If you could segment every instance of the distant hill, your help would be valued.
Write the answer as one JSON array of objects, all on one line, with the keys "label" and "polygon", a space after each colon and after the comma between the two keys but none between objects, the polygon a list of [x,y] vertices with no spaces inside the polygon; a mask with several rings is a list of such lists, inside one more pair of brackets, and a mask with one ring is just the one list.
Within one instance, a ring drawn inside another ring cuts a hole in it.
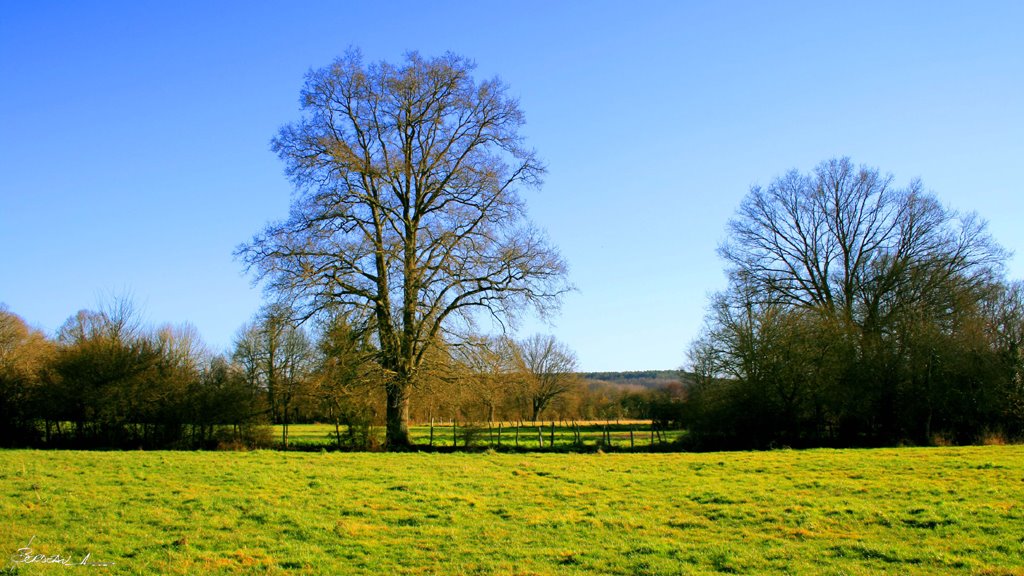
[{"label": "distant hill", "polygon": [[637,387],[649,389],[659,389],[674,384],[682,383],[687,386],[691,381],[690,374],[680,370],[653,370],[651,371],[599,372],[593,372],[579,373],[580,377],[589,382],[597,382],[626,387]]}]

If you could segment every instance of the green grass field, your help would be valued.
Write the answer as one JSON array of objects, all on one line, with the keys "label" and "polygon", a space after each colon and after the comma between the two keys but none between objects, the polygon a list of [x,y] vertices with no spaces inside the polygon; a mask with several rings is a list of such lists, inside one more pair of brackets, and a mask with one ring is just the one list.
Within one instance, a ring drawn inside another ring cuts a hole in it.
[{"label": "green grass field", "polygon": [[[2,451],[0,462],[0,569],[19,574],[251,574],[672,574],[1024,574],[1024,446],[691,454],[463,454]],[[20,563],[31,540],[32,554],[115,564],[90,568]]]}]

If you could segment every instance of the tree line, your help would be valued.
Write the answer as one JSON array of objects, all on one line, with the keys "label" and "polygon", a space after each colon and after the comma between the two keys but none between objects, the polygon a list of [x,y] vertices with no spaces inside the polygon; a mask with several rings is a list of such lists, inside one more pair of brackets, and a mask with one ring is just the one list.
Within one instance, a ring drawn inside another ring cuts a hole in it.
[{"label": "tree line", "polygon": [[1024,432],[1024,388],[1021,346],[1024,341],[1024,284],[1005,280],[1004,267],[1009,254],[991,238],[979,217],[947,209],[917,181],[898,188],[891,177],[843,158],[822,162],[810,175],[792,171],[763,188],[754,186],[728,225],[729,238],[719,250],[728,265],[729,287],[713,297],[702,334],[692,345],[688,360],[695,377],[684,408],[692,446],[707,448],[762,448],[774,446],[871,445],[959,443],[1020,438]]},{"label": "tree line", "polygon": [[[130,302],[120,298],[96,311],[83,310],[70,317],[52,338],[34,328],[12,312],[0,306],[0,437],[4,446],[91,448],[192,448],[289,446],[289,425],[314,422],[334,423],[338,448],[373,448],[382,444],[377,432],[385,422],[383,409],[389,375],[379,362],[379,351],[367,334],[356,330],[344,316],[336,316],[307,328],[294,322],[294,311],[268,305],[238,331],[231,351],[219,354],[210,353],[192,326],[144,327]],[[524,339],[478,337],[457,346],[440,342],[412,393],[417,401],[411,416],[415,421],[471,422],[613,419],[647,417],[656,392],[587,382],[577,374],[575,354],[552,336],[537,335]],[[282,436],[273,438],[268,424],[277,424]]]}]

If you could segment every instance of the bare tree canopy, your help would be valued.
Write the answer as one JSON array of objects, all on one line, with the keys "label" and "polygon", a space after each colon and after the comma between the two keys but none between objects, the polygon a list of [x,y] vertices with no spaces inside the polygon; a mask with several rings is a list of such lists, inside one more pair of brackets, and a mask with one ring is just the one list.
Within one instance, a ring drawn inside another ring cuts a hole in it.
[{"label": "bare tree canopy", "polygon": [[272,305],[263,308],[250,324],[244,325],[236,336],[234,360],[244,371],[250,388],[266,392],[272,422],[282,425],[282,443],[286,449],[288,445],[288,428],[290,421],[290,407],[308,385],[313,368],[315,352],[311,341],[303,328],[291,323],[291,311],[279,305]]},{"label": "bare tree canopy", "polygon": [[566,263],[526,218],[518,187],[539,185],[544,168],[518,132],[525,118],[499,79],[476,83],[470,75],[475,65],[454,54],[428,60],[412,52],[399,67],[385,62],[364,65],[359,51],[351,51],[330,66],[308,73],[301,98],[304,118],[281,129],[273,144],[296,188],[289,219],[271,224],[238,251],[246,266],[273,291],[310,314],[338,308],[355,312],[377,336],[381,366],[388,372],[387,443],[395,449],[408,444],[407,420],[409,392],[426,351],[446,332],[471,323],[480,311],[504,323],[526,305],[544,312],[556,306],[565,290]]},{"label": "bare tree canopy", "polygon": [[985,224],[972,214],[962,215],[946,209],[915,180],[902,190],[891,185],[893,178],[866,167],[857,168],[846,158],[824,161],[809,176],[792,171],[763,188],[754,186],[729,224],[730,240],[720,247],[720,253],[731,266],[731,275],[773,302],[841,313],[842,319],[860,324],[880,322],[880,317],[908,300],[930,298],[938,287],[952,281],[978,285],[991,282],[1007,254],[985,233]]},{"label": "bare tree canopy", "polygon": [[575,354],[569,347],[552,336],[548,336],[537,334],[518,343],[516,347],[516,359],[520,369],[525,376],[526,395],[529,400],[533,421],[537,421],[545,408],[556,398],[570,391],[578,381],[576,374],[577,362]]},{"label": "bare tree canopy", "polygon": [[467,389],[471,398],[483,407],[484,420],[493,423],[501,403],[513,396],[520,381],[517,360],[517,344],[508,337],[481,337],[469,338],[463,345],[454,348],[451,354],[463,387]]}]

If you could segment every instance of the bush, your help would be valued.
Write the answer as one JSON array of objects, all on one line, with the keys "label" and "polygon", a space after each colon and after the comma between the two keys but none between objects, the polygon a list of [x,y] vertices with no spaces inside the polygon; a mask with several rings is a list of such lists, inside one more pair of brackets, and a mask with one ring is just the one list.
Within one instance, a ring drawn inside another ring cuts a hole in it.
[{"label": "bush", "polygon": [[986,430],[981,435],[978,443],[985,446],[1002,446],[1010,443],[1005,434],[998,430]]},{"label": "bush", "polygon": [[475,423],[467,423],[458,428],[457,432],[457,436],[463,446],[468,447],[479,445],[482,439],[487,433],[487,428]]},{"label": "bush", "polygon": [[274,432],[270,426],[263,424],[246,424],[238,426],[219,428],[214,435],[217,450],[249,450],[264,449],[272,447],[274,439]]}]

